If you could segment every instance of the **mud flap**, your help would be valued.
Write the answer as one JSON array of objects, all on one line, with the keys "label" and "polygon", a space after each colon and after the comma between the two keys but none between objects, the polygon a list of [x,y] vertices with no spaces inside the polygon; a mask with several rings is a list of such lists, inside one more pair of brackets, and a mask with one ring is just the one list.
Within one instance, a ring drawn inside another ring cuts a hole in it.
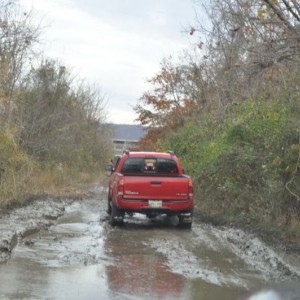
[{"label": "mud flap", "polygon": [[179,228],[183,228],[190,229],[192,226],[193,218],[193,214],[192,212],[188,212],[186,213],[182,213],[178,215],[178,219],[179,221],[178,226]]},{"label": "mud flap", "polygon": [[110,222],[111,226],[122,226],[123,224],[124,217],[124,213],[114,205],[114,204],[111,200],[111,205]]}]

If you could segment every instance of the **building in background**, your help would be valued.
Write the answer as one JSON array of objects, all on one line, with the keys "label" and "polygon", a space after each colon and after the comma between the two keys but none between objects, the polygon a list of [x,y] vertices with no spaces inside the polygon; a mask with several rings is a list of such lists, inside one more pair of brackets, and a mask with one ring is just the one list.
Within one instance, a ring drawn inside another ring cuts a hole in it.
[{"label": "building in background", "polygon": [[147,131],[147,129],[141,125],[118,124],[117,124],[108,124],[109,128],[111,129],[112,139],[114,151],[115,154],[122,154],[124,150],[128,149],[137,148],[137,145],[140,140],[146,135]]}]

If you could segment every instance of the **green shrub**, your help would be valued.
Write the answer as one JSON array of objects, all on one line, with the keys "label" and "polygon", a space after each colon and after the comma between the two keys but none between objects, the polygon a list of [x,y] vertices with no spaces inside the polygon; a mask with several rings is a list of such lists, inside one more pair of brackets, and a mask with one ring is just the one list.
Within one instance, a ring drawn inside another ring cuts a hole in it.
[{"label": "green shrub", "polygon": [[236,216],[244,215],[248,218],[262,219],[278,223],[300,213],[299,197],[300,193],[299,188],[299,118],[300,114],[298,100],[266,102],[262,100],[249,100],[237,106],[223,119],[217,119],[212,116],[207,115],[203,121],[190,121],[178,132],[170,136],[164,145],[165,149],[172,149],[179,155],[187,173],[193,177],[197,196],[201,210],[211,214],[218,213],[229,216]]}]

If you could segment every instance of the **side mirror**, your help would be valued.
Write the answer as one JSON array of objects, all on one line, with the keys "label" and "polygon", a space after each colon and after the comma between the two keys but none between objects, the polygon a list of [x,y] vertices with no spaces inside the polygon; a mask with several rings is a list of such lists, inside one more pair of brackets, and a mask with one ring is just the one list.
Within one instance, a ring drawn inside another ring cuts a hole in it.
[{"label": "side mirror", "polygon": [[113,165],[106,165],[105,168],[106,171],[113,172],[114,170],[114,169]]}]

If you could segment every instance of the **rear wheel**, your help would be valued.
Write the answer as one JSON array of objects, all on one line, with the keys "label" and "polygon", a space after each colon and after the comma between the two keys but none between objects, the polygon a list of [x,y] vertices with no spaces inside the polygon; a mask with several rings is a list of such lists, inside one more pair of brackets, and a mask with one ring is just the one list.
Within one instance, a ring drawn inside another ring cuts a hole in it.
[{"label": "rear wheel", "polygon": [[118,208],[117,208],[113,202],[113,201],[108,202],[110,203],[110,222],[111,226],[121,226],[123,225],[124,213]]},{"label": "rear wheel", "polygon": [[191,229],[192,225],[192,222],[188,222],[188,223],[182,221],[180,217],[179,220],[179,222],[178,227],[182,229]]},{"label": "rear wheel", "polygon": [[110,216],[111,212],[111,201],[112,201],[110,196],[108,196],[107,203],[107,212]]}]

